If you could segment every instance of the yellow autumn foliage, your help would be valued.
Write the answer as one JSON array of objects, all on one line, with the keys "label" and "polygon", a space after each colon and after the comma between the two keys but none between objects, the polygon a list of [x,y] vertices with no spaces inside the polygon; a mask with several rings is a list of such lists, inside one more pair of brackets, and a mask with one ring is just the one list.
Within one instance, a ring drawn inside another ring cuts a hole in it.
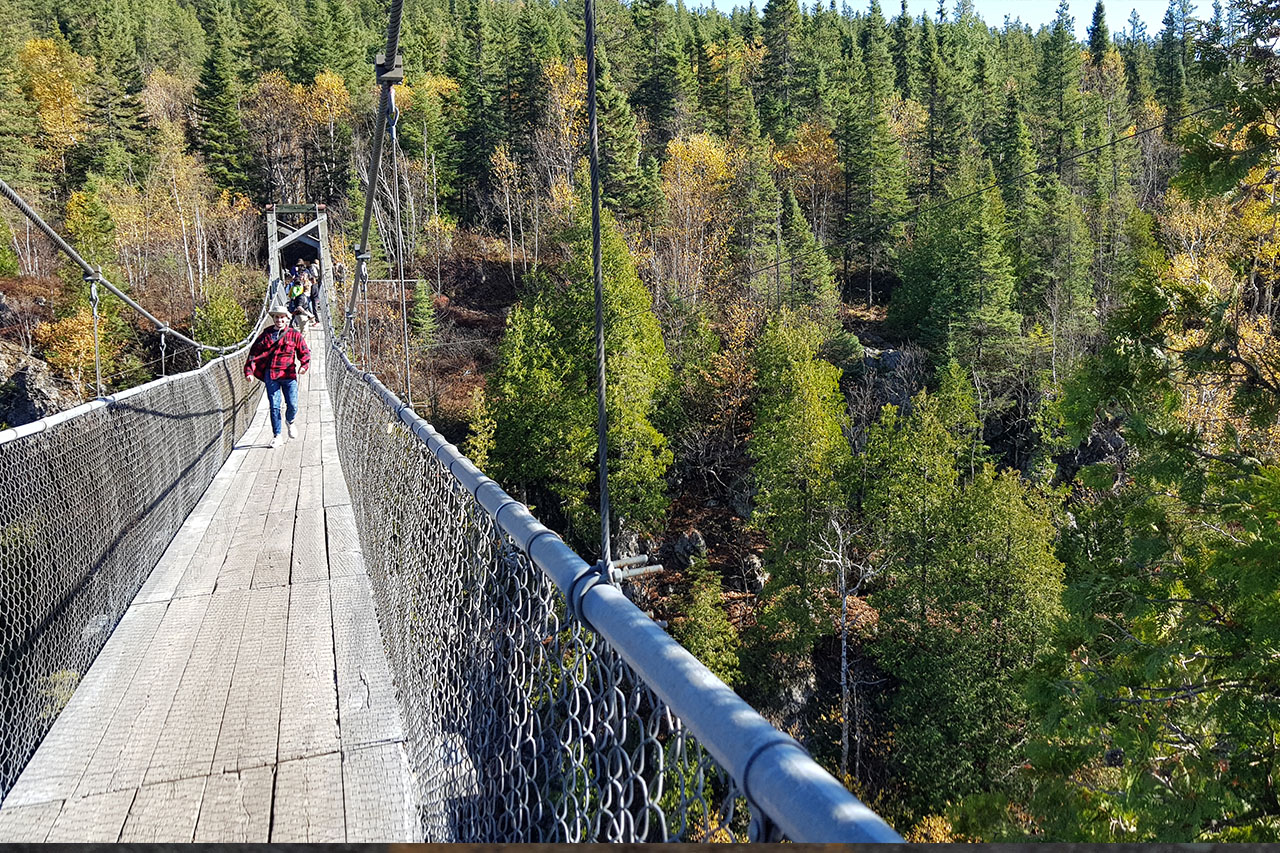
[{"label": "yellow autumn foliage", "polygon": [[664,274],[676,293],[693,304],[704,298],[714,298],[726,272],[730,219],[725,215],[730,174],[728,154],[723,144],[709,134],[697,134],[687,138],[673,140],[668,144],[667,158],[662,167],[663,193],[667,203],[667,224],[661,233],[668,248]]},{"label": "yellow autumn foliage", "polygon": [[81,95],[95,67],[93,58],[76,55],[64,39],[35,38],[25,41],[16,57],[18,76],[23,93],[36,104],[42,142],[51,160],[58,160],[84,133],[88,107]]},{"label": "yellow autumn foliage", "polygon": [[[50,323],[42,323],[35,330],[34,336],[44,358],[54,370],[78,384],[91,381],[94,375],[94,320],[89,308],[81,308],[75,313]],[[102,333],[100,328],[99,341],[100,357],[105,371],[120,351],[120,344]]]}]

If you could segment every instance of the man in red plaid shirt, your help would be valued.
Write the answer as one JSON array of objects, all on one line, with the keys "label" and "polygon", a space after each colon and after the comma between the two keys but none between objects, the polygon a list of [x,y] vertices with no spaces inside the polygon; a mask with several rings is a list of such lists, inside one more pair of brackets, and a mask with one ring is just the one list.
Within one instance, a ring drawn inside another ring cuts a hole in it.
[{"label": "man in red plaid shirt", "polygon": [[[271,447],[278,447],[283,442],[281,416],[281,396],[284,398],[288,438],[297,438],[297,429],[294,424],[297,413],[298,389],[297,376],[308,371],[310,360],[310,350],[301,333],[289,327],[290,311],[284,305],[276,304],[268,311],[272,318],[272,326],[264,329],[252,346],[245,364],[245,377],[251,381],[255,378],[263,381],[268,395],[273,436]],[[295,358],[300,368],[295,373]]]}]

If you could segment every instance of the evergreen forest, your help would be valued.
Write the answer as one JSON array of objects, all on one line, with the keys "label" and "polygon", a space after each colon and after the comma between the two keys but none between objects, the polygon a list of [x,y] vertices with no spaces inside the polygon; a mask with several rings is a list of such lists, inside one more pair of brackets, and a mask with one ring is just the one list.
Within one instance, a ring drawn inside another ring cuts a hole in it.
[{"label": "evergreen forest", "polygon": [[[597,0],[598,96],[610,487],[617,556],[648,552],[665,571],[627,584],[630,597],[911,841],[1280,841],[1280,600],[1280,90],[1280,0],[1171,0],[1159,29],[1098,0],[1082,41],[1065,0],[1049,26],[980,19],[970,0],[946,1],[926,17],[874,0],[689,8],[680,0]],[[215,345],[243,339],[261,307],[266,203],[324,203],[337,257],[351,270],[367,192],[374,195],[373,283],[363,313],[366,364],[588,559],[599,557],[594,324],[582,0],[405,0],[393,129],[372,187],[368,167],[378,96],[372,62],[385,43],[387,0],[0,0],[0,174],[115,283],[173,327]],[[0,415],[8,427],[94,397],[94,307],[82,278],[14,208],[0,204]],[[129,387],[197,361],[107,297],[97,307],[104,391]]]}]

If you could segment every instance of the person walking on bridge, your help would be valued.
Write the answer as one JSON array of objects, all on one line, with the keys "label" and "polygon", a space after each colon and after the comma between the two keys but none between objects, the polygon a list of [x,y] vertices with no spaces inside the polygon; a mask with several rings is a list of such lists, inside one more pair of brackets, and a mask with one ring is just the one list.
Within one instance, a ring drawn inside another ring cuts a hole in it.
[{"label": "person walking on bridge", "polygon": [[[297,414],[298,392],[298,375],[305,375],[310,365],[310,350],[302,334],[289,326],[291,311],[285,305],[277,303],[268,310],[273,322],[257,338],[251,348],[245,364],[245,377],[251,381],[256,378],[264,382],[268,396],[273,437],[271,448],[279,447],[283,441],[281,415],[281,396],[284,400],[288,438],[297,438],[297,430],[294,423]],[[299,366],[295,371],[295,360]]]}]

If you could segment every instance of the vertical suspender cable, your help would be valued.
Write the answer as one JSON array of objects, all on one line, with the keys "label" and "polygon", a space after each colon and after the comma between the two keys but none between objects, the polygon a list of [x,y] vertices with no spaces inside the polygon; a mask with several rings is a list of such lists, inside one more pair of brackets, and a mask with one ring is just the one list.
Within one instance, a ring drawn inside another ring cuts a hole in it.
[{"label": "vertical suspender cable", "polygon": [[90,282],[90,300],[92,309],[93,327],[93,342],[97,393],[99,397],[106,396],[102,378],[99,341],[99,296],[97,286],[101,273],[99,268],[91,275],[86,275],[85,279]]},{"label": "vertical suspender cable", "polygon": [[590,143],[590,171],[592,202],[592,246],[595,295],[595,326],[597,359],[598,443],[601,530],[601,564],[607,573],[611,562],[610,511],[608,488],[606,385],[603,312],[603,291],[600,220],[599,154],[596,95],[595,14],[593,0],[585,0],[584,7],[588,90],[587,95]]},{"label": "vertical suspender cable", "polygon": [[391,120],[389,126],[392,144],[391,148],[393,177],[393,207],[396,235],[396,264],[400,287],[400,299],[402,330],[402,339],[404,350],[405,389],[407,402],[412,409],[413,404],[410,366],[410,358],[404,254],[405,240],[401,222],[398,128],[399,112],[395,105],[393,92],[390,107]]},{"label": "vertical suspender cable", "polygon": [[363,288],[367,294],[369,250],[369,236],[383,141],[386,130],[393,80],[383,79],[385,73],[395,68],[400,30],[403,0],[391,0],[386,47],[384,58],[385,65],[378,68],[379,82],[382,88],[376,123],[360,241],[357,247],[357,262],[356,281],[347,310],[347,326],[351,324],[357,298]]}]

